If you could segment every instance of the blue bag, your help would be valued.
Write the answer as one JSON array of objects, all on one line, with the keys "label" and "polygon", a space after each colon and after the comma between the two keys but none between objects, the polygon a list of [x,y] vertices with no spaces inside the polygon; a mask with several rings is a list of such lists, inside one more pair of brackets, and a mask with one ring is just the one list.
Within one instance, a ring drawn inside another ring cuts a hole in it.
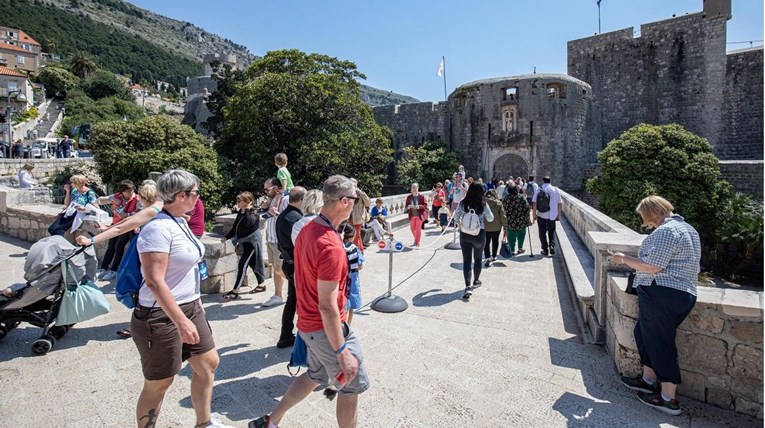
[{"label": "blue bag", "polygon": [[[75,287],[64,292],[55,324],[61,326],[70,325],[86,321],[109,312],[111,307],[104,295],[90,279],[83,278],[83,280]],[[66,279],[66,262],[62,262],[62,267],[63,275]]]},{"label": "blue bag", "polygon": [[[298,375],[300,371],[300,367],[308,367],[307,358],[307,346],[299,333],[296,336],[291,355],[290,361],[288,364],[288,371],[293,377]],[[291,367],[298,367],[297,371],[294,375],[291,371]]]},{"label": "blue bag", "polygon": [[125,252],[117,271],[116,277],[115,292],[117,300],[130,309],[134,308],[137,304],[139,291],[144,282],[141,270],[141,265],[140,256],[137,247],[138,234],[132,238],[132,239]]}]

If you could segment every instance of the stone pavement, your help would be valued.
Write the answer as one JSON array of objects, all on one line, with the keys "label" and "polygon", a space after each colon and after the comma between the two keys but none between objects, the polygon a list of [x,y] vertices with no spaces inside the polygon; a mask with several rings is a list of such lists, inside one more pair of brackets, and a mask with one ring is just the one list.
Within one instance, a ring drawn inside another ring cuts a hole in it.
[{"label": "stone pavement", "polygon": [[[394,292],[411,303],[404,313],[384,314],[363,308],[354,318],[353,326],[361,340],[373,388],[360,397],[359,420],[360,427],[552,427],[761,426],[763,422],[681,398],[685,413],[675,418],[641,405],[633,393],[622,387],[611,361],[602,347],[583,343],[569,297],[559,259],[524,256],[498,262],[482,274],[483,284],[468,302],[462,301],[461,252],[442,248],[448,235],[434,246],[395,254]],[[114,305],[111,314],[78,325],[45,356],[32,356],[29,344],[39,336],[39,329],[22,324],[0,343],[0,427],[130,427],[142,381],[139,358],[131,340],[120,339],[114,332],[128,326],[130,312],[113,299],[113,285],[100,283]],[[291,351],[275,349],[282,307],[264,308],[259,305],[272,294],[268,292],[246,296],[237,301],[224,303],[217,295],[203,297],[221,357],[212,406],[226,423],[244,428],[249,420],[271,410],[292,381],[285,368]],[[167,394],[157,427],[192,427],[194,420],[189,394],[191,369],[186,365]],[[282,427],[335,427],[334,406],[317,391],[289,412]],[[362,273],[362,294],[366,302],[387,290],[388,255],[373,247],[366,251],[367,262]],[[22,280],[23,257],[30,244],[0,236],[0,277],[6,285]],[[430,227],[423,239],[423,246],[433,242],[437,232]],[[408,228],[396,234],[406,244],[412,243]]]}]

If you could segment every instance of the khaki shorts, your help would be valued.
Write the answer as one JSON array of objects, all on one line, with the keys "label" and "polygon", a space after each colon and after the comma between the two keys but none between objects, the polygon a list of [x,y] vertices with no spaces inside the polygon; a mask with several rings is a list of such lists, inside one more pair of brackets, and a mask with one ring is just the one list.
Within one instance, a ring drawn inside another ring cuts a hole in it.
[{"label": "khaki shorts", "polygon": [[274,272],[282,272],[283,259],[281,258],[281,254],[277,243],[266,243],[267,251],[267,255],[269,263],[275,268]]},{"label": "khaki shorts", "polygon": [[[327,387],[330,377],[336,376],[341,370],[334,350],[330,344],[324,331],[320,331],[308,333],[299,333],[307,345],[308,351],[307,359],[308,365],[308,377],[312,381]],[[344,322],[343,327],[348,350],[358,359],[359,363],[357,376],[340,390],[339,394],[361,394],[370,387],[370,381],[366,371],[360,343],[355,335],[348,325]]]},{"label": "khaki shorts", "polygon": [[212,332],[200,300],[195,301],[180,305],[181,310],[196,326],[200,339],[199,343],[192,345],[183,343],[175,325],[159,306],[153,308],[138,306],[134,309],[131,321],[131,329],[132,337],[140,355],[143,373],[146,380],[160,380],[175,376],[180,371],[182,363],[191,357],[203,354],[215,348]]}]

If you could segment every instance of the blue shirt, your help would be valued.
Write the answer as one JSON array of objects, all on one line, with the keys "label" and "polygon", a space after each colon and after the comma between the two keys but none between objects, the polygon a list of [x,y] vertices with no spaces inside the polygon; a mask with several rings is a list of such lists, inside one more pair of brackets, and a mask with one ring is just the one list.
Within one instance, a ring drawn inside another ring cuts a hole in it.
[{"label": "blue shirt", "polygon": [[384,206],[383,205],[381,209],[378,209],[376,205],[371,209],[371,216],[374,220],[374,218],[381,214],[385,217],[387,218],[388,216],[388,212],[386,207]]},{"label": "blue shirt", "polygon": [[663,221],[659,227],[646,237],[639,250],[638,257],[643,262],[662,268],[660,272],[653,274],[642,272],[637,272],[635,280],[635,286],[650,286],[655,279],[657,285],[671,288],[686,292],[696,296],[701,254],[699,235],[693,227],[684,221],[684,218],[678,215],[672,215]]}]

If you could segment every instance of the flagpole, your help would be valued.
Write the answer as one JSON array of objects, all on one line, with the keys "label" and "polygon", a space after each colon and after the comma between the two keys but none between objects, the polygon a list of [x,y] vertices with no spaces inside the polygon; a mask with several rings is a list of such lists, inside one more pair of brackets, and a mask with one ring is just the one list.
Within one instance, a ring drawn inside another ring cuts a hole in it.
[{"label": "flagpole", "polygon": [[444,87],[444,96],[445,102],[447,99],[447,91],[446,78],[445,56],[442,56],[442,61],[444,65],[443,73]]}]

